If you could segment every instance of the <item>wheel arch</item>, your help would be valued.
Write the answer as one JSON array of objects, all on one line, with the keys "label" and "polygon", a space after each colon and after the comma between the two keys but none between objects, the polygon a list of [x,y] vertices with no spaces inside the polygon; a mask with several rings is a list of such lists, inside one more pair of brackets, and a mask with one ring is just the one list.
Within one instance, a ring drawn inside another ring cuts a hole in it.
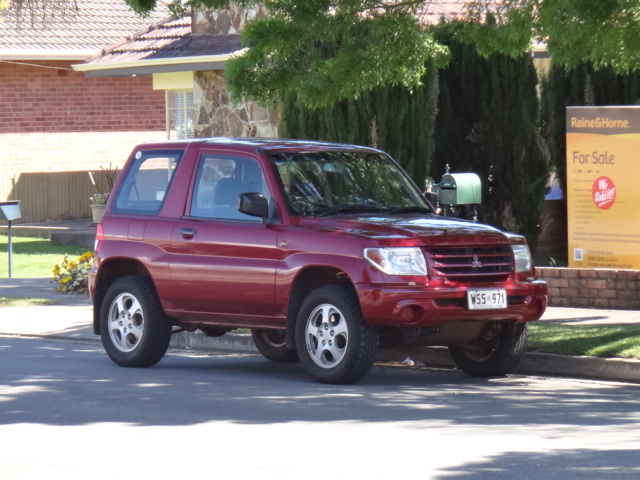
[{"label": "wheel arch", "polygon": [[298,312],[304,300],[309,293],[318,288],[325,285],[337,284],[346,285],[355,291],[352,281],[346,272],[340,268],[328,266],[310,266],[300,271],[293,282],[289,297],[287,309],[286,332],[286,343],[288,348],[295,349],[295,325]]},{"label": "wheel arch", "polygon": [[100,330],[99,319],[100,311],[105,294],[111,284],[116,280],[124,276],[132,275],[150,278],[153,281],[147,268],[140,262],[132,259],[112,258],[101,263],[96,278],[96,284],[95,295],[93,303],[93,330],[95,335],[100,335]]}]

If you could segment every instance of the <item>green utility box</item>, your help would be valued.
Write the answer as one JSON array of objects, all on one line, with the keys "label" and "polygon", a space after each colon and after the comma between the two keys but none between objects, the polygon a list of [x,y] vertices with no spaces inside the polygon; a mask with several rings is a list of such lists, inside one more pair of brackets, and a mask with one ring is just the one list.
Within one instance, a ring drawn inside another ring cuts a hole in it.
[{"label": "green utility box", "polygon": [[481,184],[479,176],[474,173],[456,173],[452,174],[444,174],[439,186],[440,193],[439,198],[440,203],[446,205],[481,204]]}]

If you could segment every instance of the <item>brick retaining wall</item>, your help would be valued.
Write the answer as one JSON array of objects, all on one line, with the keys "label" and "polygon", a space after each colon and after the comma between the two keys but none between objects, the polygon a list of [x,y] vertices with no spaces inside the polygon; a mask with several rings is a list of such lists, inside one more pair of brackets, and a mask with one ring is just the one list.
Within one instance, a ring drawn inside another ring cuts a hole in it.
[{"label": "brick retaining wall", "polygon": [[633,310],[640,309],[640,271],[634,270],[557,268],[551,267],[538,267],[537,271],[540,279],[547,281],[549,288],[549,305],[564,307],[588,307],[608,309],[620,309]]}]

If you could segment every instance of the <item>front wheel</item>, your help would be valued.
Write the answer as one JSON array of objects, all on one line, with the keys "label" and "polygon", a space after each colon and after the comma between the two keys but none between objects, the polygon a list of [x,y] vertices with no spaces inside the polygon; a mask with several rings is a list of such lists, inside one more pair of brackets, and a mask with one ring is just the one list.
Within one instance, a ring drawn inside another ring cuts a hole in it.
[{"label": "front wheel", "polygon": [[309,374],[316,380],[323,383],[344,384],[355,383],[366,376],[374,364],[378,345],[378,330],[367,325],[362,316],[358,300],[355,294],[349,287],[341,285],[328,285],[319,288],[310,293],[303,303],[298,313],[295,332],[298,355],[301,362]]},{"label": "front wheel", "polygon": [[491,330],[474,344],[467,347],[450,346],[449,351],[454,362],[459,369],[472,376],[481,377],[501,376],[511,372],[515,369],[526,349],[528,336],[528,328],[526,324],[517,324],[512,327],[505,324],[495,330]]},{"label": "front wheel", "polygon": [[251,333],[254,343],[261,354],[270,361],[278,363],[298,362],[298,356],[295,349],[290,349],[286,347],[286,339],[284,331],[274,330],[260,330],[252,329]]},{"label": "front wheel", "polygon": [[108,289],[100,309],[100,327],[102,342],[108,355],[114,363],[126,367],[149,367],[155,365],[166,353],[170,340],[172,327],[161,306],[152,281],[148,277],[126,276],[115,281]]}]

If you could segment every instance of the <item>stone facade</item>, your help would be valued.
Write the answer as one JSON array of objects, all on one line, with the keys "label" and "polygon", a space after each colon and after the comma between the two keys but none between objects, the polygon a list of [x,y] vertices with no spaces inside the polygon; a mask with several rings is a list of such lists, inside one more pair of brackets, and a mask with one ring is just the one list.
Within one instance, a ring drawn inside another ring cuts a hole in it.
[{"label": "stone facade", "polygon": [[195,133],[196,137],[212,137],[216,136],[237,137],[276,137],[278,133],[278,117],[266,108],[254,102],[247,101],[236,103],[232,103],[222,71],[202,71],[195,74],[193,95],[194,101],[196,124]]},{"label": "stone facade", "polygon": [[[278,137],[278,116],[253,101],[231,102],[230,96],[223,71],[195,71],[193,96],[196,121],[195,134],[199,138],[220,136],[233,137]],[[266,15],[266,10],[262,5],[251,8],[241,8],[230,2],[227,7],[216,11],[195,9],[192,22],[194,35],[235,35],[242,31],[247,22]]]},{"label": "stone facade", "polygon": [[241,32],[247,22],[251,21],[252,19],[266,16],[266,9],[263,5],[259,4],[250,8],[241,8],[229,1],[226,7],[218,10],[209,10],[194,8],[192,24],[192,29],[194,34],[220,35],[235,34]]}]

